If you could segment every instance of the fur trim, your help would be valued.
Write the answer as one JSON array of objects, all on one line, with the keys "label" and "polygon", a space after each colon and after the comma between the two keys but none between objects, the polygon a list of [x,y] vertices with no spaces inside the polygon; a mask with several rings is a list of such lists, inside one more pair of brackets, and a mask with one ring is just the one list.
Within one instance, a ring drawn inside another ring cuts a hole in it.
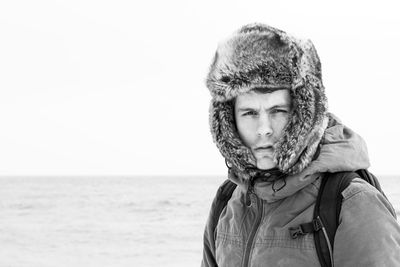
[{"label": "fur trim", "polygon": [[235,124],[233,104],[232,100],[237,96],[258,87],[271,88],[285,88],[290,90],[294,109],[280,139],[276,144],[274,159],[279,169],[285,174],[295,174],[300,172],[309,165],[313,158],[327,125],[327,102],[321,76],[321,65],[316,51],[310,40],[305,41],[297,39],[276,28],[261,24],[251,24],[243,27],[229,38],[220,44],[214,57],[206,82],[212,96],[210,108],[210,126],[213,139],[225,159],[232,164],[237,171],[246,173],[251,176],[264,172],[255,168],[255,159],[250,151],[239,138]]}]

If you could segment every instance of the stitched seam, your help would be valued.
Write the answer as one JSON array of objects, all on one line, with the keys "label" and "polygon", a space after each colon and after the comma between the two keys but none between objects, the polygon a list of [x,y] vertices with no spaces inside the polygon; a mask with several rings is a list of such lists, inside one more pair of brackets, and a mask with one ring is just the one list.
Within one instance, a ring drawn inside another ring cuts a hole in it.
[{"label": "stitched seam", "polygon": [[268,247],[281,247],[290,248],[309,249],[313,249],[315,248],[314,244],[314,240],[312,236],[310,235],[308,236],[304,236],[299,238],[295,240],[289,237],[279,237],[273,236],[264,238],[256,242],[256,244],[259,244]]},{"label": "stitched seam", "polygon": [[218,232],[217,235],[217,236],[221,235],[219,236],[227,236],[233,238],[241,238],[241,235],[239,234],[235,234],[228,232],[220,231],[222,232]]},{"label": "stitched seam", "polygon": [[243,244],[244,243],[240,240],[241,239],[235,236],[232,236],[226,233],[218,233],[217,236],[217,240],[223,244],[232,244],[242,246]]},{"label": "stitched seam", "polygon": [[267,242],[263,241],[261,242],[257,242],[256,245],[259,246],[270,248],[277,247],[288,248],[292,248],[309,250],[313,250],[315,248],[314,247],[313,243],[309,242],[291,242],[287,240],[283,241],[284,240],[272,240],[272,242]]}]

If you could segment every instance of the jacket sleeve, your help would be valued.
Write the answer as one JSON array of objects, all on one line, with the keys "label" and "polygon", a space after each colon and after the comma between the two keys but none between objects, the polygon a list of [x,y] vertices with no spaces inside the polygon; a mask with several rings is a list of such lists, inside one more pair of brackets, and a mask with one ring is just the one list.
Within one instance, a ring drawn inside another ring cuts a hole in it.
[{"label": "jacket sleeve", "polygon": [[204,267],[213,266],[217,266],[215,240],[215,234],[219,218],[228,201],[231,197],[233,192],[237,186],[227,178],[223,183],[218,189],[215,197],[212,203],[209,215],[204,233],[203,252],[203,257],[201,266]]},{"label": "jacket sleeve", "polygon": [[203,245],[203,256],[201,264],[201,267],[212,267],[217,266],[215,255],[215,243],[213,235],[213,233],[211,233],[209,228],[207,224],[205,231],[204,230]]},{"label": "jacket sleeve", "polygon": [[380,192],[363,180],[356,178],[343,192],[343,198],[342,207],[334,243],[334,262],[335,266],[347,267],[360,266],[366,267],[379,266],[400,266],[400,227],[396,219],[396,215],[394,209],[384,196]]},{"label": "jacket sleeve", "polygon": [[203,256],[201,264],[201,267],[214,267],[218,266],[216,262],[215,249],[215,243],[214,230],[216,226],[217,221],[214,221],[218,219],[219,218],[215,218],[215,208],[217,200],[216,198],[215,198],[212,204],[209,216],[206,225],[203,238]]}]

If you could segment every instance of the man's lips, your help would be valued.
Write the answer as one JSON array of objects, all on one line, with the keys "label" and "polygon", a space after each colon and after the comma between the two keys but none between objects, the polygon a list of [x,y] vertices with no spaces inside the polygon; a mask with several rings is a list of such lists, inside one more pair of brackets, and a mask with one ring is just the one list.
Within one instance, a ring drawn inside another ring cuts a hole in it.
[{"label": "man's lips", "polygon": [[273,146],[271,145],[262,145],[264,146],[259,146],[254,149],[254,150],[258,151],[259,150],[266,150],[273,149]]},{"label": "man's lips", "polygon": [[266,146],[260,146],[255,148],[254,151],[257,153],[265,153],[269,152],[269,153],[273,152],[274,149],[272,145],[268,145]]}]

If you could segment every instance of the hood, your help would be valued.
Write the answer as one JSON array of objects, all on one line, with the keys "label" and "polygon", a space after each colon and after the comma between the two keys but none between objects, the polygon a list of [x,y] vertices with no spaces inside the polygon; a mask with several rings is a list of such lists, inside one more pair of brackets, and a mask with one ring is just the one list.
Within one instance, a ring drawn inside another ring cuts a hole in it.
[{"label": "hood", "polygon": [[285,174],[297,174],[303,171],[312,161],[328,122],[327,113],[327,104],[321,74],[321,65],[316,51],[311,41],[298,39],[278,29],[262,24],[251,24],[243,27],[219,45],[210,68],[206,83],[212,97],[210,108],[210,127],[213,139],[221,153],[225,158],[228,164],[244,177],[249,178],[267,174],[269,172],[255,168],[255,159],[251,152],[242,142],[237,132],[235,124],[233,100],[239,95],[256,88],[277,89],[288,89],[293,103],[293,110],[281,137],[275,145],[274,160],[279,170]]},{"label": "hood", "polygon": [[[329,114],[329,124],[322,138],[318,157],[311,162],[308,167],[298,174],[290,175],[283,179],[278,180],[275,182],[259,181],[254,184],[254,192],[263,199],[269,202],[273,202],[287,197],[295,193],[313,182],[318,178],[320,173],[327,172],[355,171],[361,169],[366,169],[370,166],[368,154],[366,145],[364,141],[360,136],[350,129],[342,124],[334,115]],[[249,181],[238,176],[234,175],[230,175],[230,179],[244,189],[247,190]],[[274,190],[274,187],[283,187],[279,190]]]}]

